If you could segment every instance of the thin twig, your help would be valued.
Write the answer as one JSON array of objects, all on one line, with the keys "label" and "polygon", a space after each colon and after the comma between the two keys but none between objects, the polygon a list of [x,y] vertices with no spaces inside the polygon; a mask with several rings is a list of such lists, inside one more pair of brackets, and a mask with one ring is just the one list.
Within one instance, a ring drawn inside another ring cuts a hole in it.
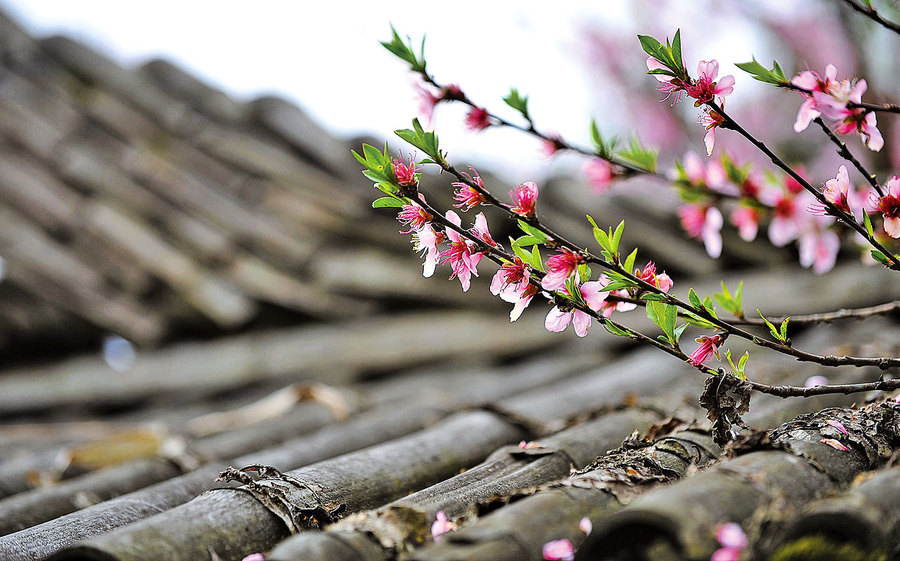
[{"label": "thin twig", "polygon": [[[728,333],[751,339],[755,343],[792,356],[798,359],[831,366],[849,364],[858,366],[873,365],[883,369],[900,365],[900,359],[820,356],[813,355],[754,336],[710,316],[703,311],[695,310],[689,305],[672,298],[672,302],[724,328]],[[851,393],[873,390],[889,391],[900,388],[900,380],[883,380],[857,384],[818,386],[812,388],[793,386],[773,386],[748,380],[754,390],[782,397],[815,395],[833,393]],[[670,345],[610,319],[574,299],[566,299],[567,303],[603,324],[619,330],[635,341],[655,347],[688,364],[707,375],[720,375],[720,372],[704,365],[691,363],[690,358],[676,345]],[[474,243],[494,262],[501,265],[505,262],[511,262],[515,257],[502,249],[485,243],[460,226],[455,225],[440,214],[439,210],[429,205],[417,192],[413,200],[433,216],[435,221],[452,229]],[[557,295],[542,290],[540,282],[543,273],[535,271],[536,275],[528,279],[550,303],[556,303]],[[459,180],[482,192],[479,186],[445,162],[445,170],[457,176]],[[625,274],[636,282],[664,296],[669,296],[654,286],[630,274]],[[581,254],[586,252],[557,237],[556,241]],[[550,231],[535,218],[530,223],[550,236]],[[624,271],[620,266],[594,258],[602,264],[618,272]],[[509,210],[508,204],[499,207],[518,219],[522,217]]]},{"label": "thin twig", "polygon": [[[675,305],[680,308],[700,317],[726,332],[752,342],[757,345],[791,356],[799,361],[816,363],[826,366],[875,366],[883,370],[900,366],[900,358],[837,356],[823,356],[809,353],[746,331],[733,324],[713,316],[704,310],[698,309],[636,276],[623,268],[620,264],[609,262],[595,255],[555,232],[540,221],[537,216],[523,217],[510,210],[509,206],[501,203],[498,207],[514,218],[523,220],[550,237],[558,245],[576,253],[587,262],[594,263],[619,274],[633,283],[641,290],[655,293],[661,295],[667,304]],[[445,161],[438,163],[447,172],[457,177],[459,181],[486,195],[490,194],[488,190],[480,186]],[[498,200],[491,195],[490,200]]]},{"label": "thin twig", "polygon": [[876,191],[880,197],[884,197],[884,192],[879,185],[875,174],[868,171],[853,155],[849,150],[846,144],[836,136],[832,130],[826,125],[820,116],[813,119],[816,122],[829,138],[837,147],[838,154],[846,160],[850,161]]},{"label": "thin twig", "polygon": [[[847,101],[846,106],[851,109],[855,108],[864,109],[868,112],[900,113],[900,105],[891,103],[877,104],[862,102]],[[796,85],[790,82],[785,82],[780,85],[781,87],[810,95],[814,94],[814,90],[807,89]]]},{"label": "thin twig", "polygon": [[865,227],[857,222],[854,217],[827,200],[823,194],[773,152],[767,145],[752,135],[731,117],[713,100],[706,104],[723,118],[724,124],[720,126],[737,132],[767,156],[776,166],[780,168],[793,178],[810,193],[826,208],[827,212],[846,224],[858,233],[874,248],[883,254],[890,263],[887,267],[893,270],[900,271],[900,261],[868,232]]},{"label": "thin twig", "polygon": [[855,0],[843,0],[843,2],[855,11],[869,18],[887,29],[899,34],[900,34],[900,26],[896,23],[884,19],[874,8],[869,5],[863,5]]}]

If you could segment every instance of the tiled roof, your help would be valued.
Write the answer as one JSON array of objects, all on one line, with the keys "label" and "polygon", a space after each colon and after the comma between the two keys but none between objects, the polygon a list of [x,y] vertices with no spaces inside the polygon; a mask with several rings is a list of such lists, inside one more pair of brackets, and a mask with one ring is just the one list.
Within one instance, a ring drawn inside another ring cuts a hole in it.
[{"label": "tiled roof", "polygon": [[[359,143],[334,139],[291,103],[274,97],[240,103],[164,60],[129,69],[68,38],[33,39],[0,14],[0,249],[5,277],[0,282],[0,347],[7,350],[0,391],[0,561],[53,559],[239,559],[256,551],[271,559],[540,560],[546,542],[567,538],[585,559],[707,559],[718,546],[714,532],[722,522],[738,522],[750,539],[745,558],[800,559],[822,549],[875,560],[898,555],[898,472],[900,405],[860,395],[789,399],[755,395],[745,419],[755,430],[721,450],[696,400],[704,381],[692,370],[657,351],[636,349],[612,337],[547,334],[539,308],[510,325],[507,306],[487,296],[487,278],[477,279],[467,295],[442,279],[424,279],[393,218],[371,211],[372,190],[348,152]],[[900,297],[900,288],[889,272],[844,262],[823,279],[792,266],[789,252],[727,239],[736,272],[722,271],[696,244],[681,237],[661,201],[622,193],[588,203],[599,222],[627,221],[636,242],[681,282],[709,295],[724,277],[731,286],[745,279],[745,306],[777,314],[875,304]],[[822,352],[898,356],[895,317],[881,317],[796,332],[794,344]],[[753,376],[764,382],[801,384],[814,374],[844,383],[878,378],[871,369],[833,370],[754,353]],[[569,179],[555,179],[541,192],[548,221],[582,229],[584,187]],[[114,371],[95,350],[107,333],[138,343],[138,359],[123,372]],[[435,541],[430,534],[439,512],[458,527]],[[589,536],[579,525],[585,517],[593,523]]]}]

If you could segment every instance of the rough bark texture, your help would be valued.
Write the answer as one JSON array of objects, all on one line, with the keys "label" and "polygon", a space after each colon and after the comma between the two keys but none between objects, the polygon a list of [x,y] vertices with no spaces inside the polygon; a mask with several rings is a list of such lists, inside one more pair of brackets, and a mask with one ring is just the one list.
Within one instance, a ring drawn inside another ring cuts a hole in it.
[{"label": "rough bark texture", "polygon": [[[331,526],[325,534],[300,539],[314,550],[321,549],[313,543],[330,541],[329,534],[340,534],[336,539],[355,551],[358,558],[372,561],[389,559],[398,554],[407,554],[430,538],[431,525],[438,511],[443,511],[449,519],[459,524],[471,523],[484,511],[500,507],[512,497],[534,487],[568,475],[572,467],[581,469],[596,457],[615,447],[634,430],[645,430],[658,416],[647,411],[626,410],[613,413],[526,445],[505,447],[498,450],[483,463],[456,476],[373,511],[353,515]],[[283,542],[292,549],[291,558],[276,552],[269,556],[274,559],[329,559],[288,544],[292,539]],[[374,540],[381,548],[373,548],[367,542]]]},{"label": "rough bark texture", "polygon": [[782,537],[768,548],[773,556],[782,555],[787,559],[790,552],[802,553],[804,542],[822,538],[839,543],[853,543],[862,555],[895,559],[900,553],[900,465],[882,472],[860,477],[861,481],[851,491],[839,497],[831,498],[813,504],[789,523],[782,533]]},{"label": "rough bark texture", "polygon": [[[585,559],[608,559],[643,558],[649,555],[671,555],[676,558],[707,559],[718,546],[715,537],[716,526],[724,522],[736,522],[748,527],[757,524],[757,519],[776,520],[787,515],[786,508],[795,509],[847,483],[863,471],[877,466],[900,445],[900,403],[881,402],[858,409],[828,409],[812,415],[804,415],[775,429],[770,435],[772,445],[781,449],[752,452],[720,464],[706,472],[641,497],[603,523],[588,540],[579,556]],[[849,434],[844,434],[828,421],[841,422]]]},{"label": "rough bark texture", "polygon": [[276,476],[248,484],[238,489],[213,490],[180,507],[90,540],[60,553],[53,559],[98,559],[138,560],[150,557],[177,560],[200,559],[213,550],[224,559],[238,559],[249,553],[268,549],[290,533],[284,517],[313,525],[386,502],[410,491],[435,483],[479,461],[498,445],[519,440],[525,435],[521,429],[490,413],[474,412],[458,415],[436,427],[396,441],[346,455],[287,473],[288,479]]},{"label": "rough bark texture", "polygon": [[[192,472],[38,525],[0,538],[0,551],[5,551],[11,561],[42,558],[84,539],[99,535],[183,504],[216,486],[215,478],[224,467],[221,462],[207,464]],[[292,469],[409,434],[433,423],[446,413],[435,409],[425,408],[409,409],[399,419],[394,409],[373,410],[345,423],[330,425],[308,436],[292,440],[277,448],[249,454],[234,460],[235,465],[262,463],[281,466]]]}]

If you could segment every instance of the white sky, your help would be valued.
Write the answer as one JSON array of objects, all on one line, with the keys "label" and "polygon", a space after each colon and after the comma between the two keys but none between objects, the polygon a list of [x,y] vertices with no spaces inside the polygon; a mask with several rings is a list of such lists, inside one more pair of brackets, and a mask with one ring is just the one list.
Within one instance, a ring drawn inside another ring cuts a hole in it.
[{"label": "white sky", "polygon": [[[532,112],[545,128],[561,132],[567,138],[586,143],[591,107],[590,80],[580,53],[577,32],[589,18],[623,22],[636,0],[586,0],[501,2],[461,0],[451,2],[314,2],[207,0],[156,0],[147,3],[111,0],[0,0],[1,4],[35,36],[62,33],[94,46],[122,64],[135,65],[154,57],[167,57],[197,76],[243,100],[274,93],[297,103],[331,132],[344,136],[372,133],[387,138],[395,128],[407,128],[418,107],[407,68],[377,43],[390,37],[390,21],[402,33],[416,39],[427,33],[426,52],[430,70],[443,82],[459,82],[472,99],[493,109],[502,109],[502,98],[513,85],[531,97]],[[489,163],[514,182],[527,180],[545,164],[536,142],[511,131],[488,131],[474,136],[461,127],[462,111],[442,106],[434,123],[445,147],[456,162]],[[653,3],[641,0],[645,10]]]}]

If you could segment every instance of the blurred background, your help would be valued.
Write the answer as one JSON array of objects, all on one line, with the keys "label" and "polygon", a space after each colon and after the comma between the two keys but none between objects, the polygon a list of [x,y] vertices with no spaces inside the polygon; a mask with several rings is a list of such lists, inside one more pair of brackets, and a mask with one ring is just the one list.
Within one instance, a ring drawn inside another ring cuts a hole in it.
[{"label": "blurred background", "polygon": [[[390,38],[390,25],[425,46],[429,69],[439,82],[459,84],[475,102],[515,121],[500,99],[513,87],[528,96],[536,126],[587,146],[592,117],[607,136],[631,137],[659,150],[659,171],[666,174],[688,152],[704,154],[703,131],[693,105],[661,103],[635,34],[670,37],[681,28],[686,67],[693,71],[700,59],[718,58],[721,73],[737,77],[728,111],[792,163],[804,165],[816,186],[834,176],[839,159],[818,131],[792,132],[801,97],[756,83],[732,65],[755,57],[768,66],[775,57],[789,75],[835,63],[840,77],[858,75],[868,79],[867,102],[900,100],[895,38],[836,1],[643,1],[389,3],[314,3],[157,0],[153,2],[0,0],[0,451],[0,534],[24,528],[193,469],[200,461],[220,464],[380,406],[394,426],[427,406],[427,422],[530,389],[547,398],[537,408],[528,397],[511,414],[542,417],[551,429],[626,404],[667,413],[685,406],[685,419],[703,418],[697,407],[700,377],[661,352],[634,353],[630,343],[595,330],[585,339],[545,331],[547,305],[536,300],[515,324],[509,322],[510,305],[489,294],[492,266],[485,261],[466,294],[443,265],[428,279],[391,209],[372,210],[374,190],[349,152],[366,142],[408,153],[391,135],[417,115],[416,87],[406,67],[377,44]],[[829,273],[817,277],[799,265],[796,245],[774,248],[762,235],[748,244],[727,224],[722,259],[710,259],[700,241],[686,237],[674,211],[680,200],[668,182],[635,176],[598,195],[581,172],[585,158],[571,154],[548,156],[539,141],[495,126],[474,134],[463,125],[466,108],[442,104],[432,122],[456,167],[476,166],[491,191],[502,197],[518,182],[539,181],[541,219],[587,246],[593,238],[584,213],[607,225],[628,221],[623,245],[640,248],[638,267],[652,259],[673,278],[680,296],[691,286],[705,296],[744,280],[744,309],[774,316],[873,305],[900,298],[900,284],[879,267],[861,268],[857,249],[848,246]],[[798,345],[821,353],[897,356],[895,316],[793,333]],[[847,144],[883,178],[899,169],[897,118],[878,115],[886,149],[871,154],[852,136]],[[759,353],[752,360],[754,379],[799,384],[822,369]],[[727,152],[738,163],[753,161],[762,177],[769,166],[730,131],[719,131],[714,159]],[[429,201],[445,209],[452,201],[447,179],[429,173],[422,182]],[[143,459],[139,479],[115,488],[99,472]],[[505,243],[516,225],[487,209],[494,239]],[[353,450],[359,430],[320,440]],[[830,380],[876,379],[878,373],[838,370]],[[621,318],[635,328],[652,328],[639,310]],[[369,444],[401,434],[376,428]],[[681,339],[692,351],[694,332]]]},{"label": "blurred background", "polygon": [[[280,2],[155,2],[138,6],[106,1],[4,0],[0,89],[0,337],[0,364],[10,369],[72,355],[104,353],[112,370],[129,370],[140,353],[178,342],[430,309],[493,309],[503,319],[505,306],[484,295],[488,276],[469,294],[423,277],[390,212],[371,211],[372,190],[348,152],[364,141],[380,144],[417,115],[416,83],[404,65],[377,44],[389,38],[391,25],[418,44],[423,35],[430,70],[439,82],[459,84],[475,102],[515,119],[500,101],[512,86],[528,96],[537,127],[589,146],[588,122],[595,117],[606,136],[632,137],[660,151],[660,171],[666,172],[689,151],[703,154],[703,132],[692,104],[661,103],[635,35],[642,32],[663,39],[681,28],[687,68],[714,56],[737,81],[728,109],[753,132],[814,177],[832,177],[838,161],[833,149],[811,130],[796,136],[791,127],[802,98],[758,84],[732,65],[754,57],[767,65],[776,57],[788,74],[835,64],[841,76],[863,75],[869,81],[868,101],[897,99],[897,58],[865,55],[889,50],[893,37],[835,1],[807,2],[801,7],[785,2],[661,1],[568,2],[550,7],[534,1],[508,5],[459,1],[450,9],[400,1],[387,13],[376,4],[321,4],[314,12]],[[628,217],[633,243],[673,275],[689,278],[779,267],[798,272],[796,248],[777,249],[760,240],[747,245],[725,228],[726,259],[710,260],[699,242],[685,238],[672,211],[679,198],[665,185],[634,178],[597,197],[581,174],[582,157],[568,153],[549,157],[536,139],[496,127],[474,134],[463,126],[465,107],[439,105],[432,123],[457,166],[476,165],[500,194],[522,181],[541,181],[545,217],[590,240],[582,217],[586,211],[608,224]],[[896,118],[880,122],[887,148],[876,154],[862,149],[857,137],[848,141],[854,152],[881,174],[900,168]],[[719,133],[715,152],[768,167],[746,143],[726,131]],[[449,203],[449,190],[432,176],[434,199]],[[499,223],[494,235],[505,240],[510,225]],[[540,328],[542,312],[522,320]]]}]

